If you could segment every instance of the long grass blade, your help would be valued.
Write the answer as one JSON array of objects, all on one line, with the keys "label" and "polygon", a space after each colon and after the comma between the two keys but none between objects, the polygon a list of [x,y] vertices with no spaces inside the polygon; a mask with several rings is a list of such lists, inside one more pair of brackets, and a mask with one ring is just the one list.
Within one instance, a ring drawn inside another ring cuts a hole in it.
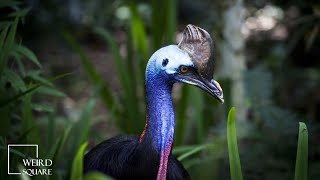
[{"label": "long grass blade", "polygon": [[308,173],[308,131],[306,126],[305,123],[301,122],[299,124],[299,130],[298,143],[296,160],[295,173],[295,180],[307,180]]},{"label": "long grass blade", "polygon": [[203,93],[199,91],[200,90],[195,88],[191,87],[189,89],[189,95],[186,97],[189,99],[189,103],[192,107],[191,116],[192,122],[195,126],[196,132],[196,142],[198,143],[202,143],[204,140],[204,130],[203,126],[204,118],[203,114],[204,104]]},{"label": "long grass blade", "polygon": [[1,108],[11,103],[24,96],[32,92],[41,86],[42,85],[34,85],[34,86],[28,89],[27,90],[16,95],[7,99],[0,101],[0,108]]},{"label": "long grass blade", "polygon": [[4,106],[6,107],[1,107],[0,109],[1,121],[0,132],[0,136],[7,136],[10,132],[10,107],[8,106]]},{"label": "long grass blade", "polygon": [[63,147],[70,132],[71,128],[72,127],[66,127],[63,132],[58,139],[54,145],[50,148],[51,150],[49,154],[49,159],[51,159],[53,163],[52,166],[52,168],[54,168],[56,164],[57,163],[55,163],[59,156],[62,150],[62,146]]},{"label": "long grass blade", "polygon": [[2,30],[0,34],[0,52],[4,51],[3,50],[2,47],[3,49],[4,42],[7,35],[7,32],[10,26],[5,26]]},{"label": "long grass blade", "polygon": [[4,42],[2,46],[3,46],[2,49],[0,57],[0,78],[7,64],[9,54],[11,51],[14,43],[16,31],[19,20],[19,19],[20,18],[16,17],[12,25],[11,25]]},{"label": "long grass blade", "polygon": [[139,54],[140,54],[144,57],[142,58],[147,58],[147,42],[146,33],[144,28],[144,24],[138,12],[138,10],[136,4],[131,3],[130,6],[131,13],[132,15],[130,23],[130,28],[133,40],[133,44],[137,49]]},{"label": "long grass blade", "polygon": [[72,133],[74,136],[73,143],[74,143],[73,145],[76,149],[83,143],[87,140],[90,126],[90,122],[96,102],[95,98],[90,98],[83,109],[80,118],[73,127]]},{"label": "long grass blade", "polygon": [[236,132],[235,119],[235,107],[231,108],[228,115],[227,130],[227,136],[228,148],[229,160],[230,166],[231,180],[241,180],[243,179],[242,174],[240,160],[238,149]]},{"label": "long grass blade", "polygon": [[180,162],[181,161],[193,155],[194,154],[195,154],[207,148],[209,146],[205,144],[204,144],[202,145],[201,145],[192,149],[181,155],[177,158]]},{"label": "long grass blade", "polygon": [[110,47],[114,62],[117,72],[117,77],[119,78],[122,88],[124,99],[123,103],[126,108],[127,112],[127,114],[126,118],[124,118],[116,119],[120,121],[117,122],[120,127],[124,130],[129,133],[136,133],[137,128],[141,127],[139,123],[136,122],[141,119],[139,116],[139,112],[137,104],[136,105],[137,101],[135,92],[130,89],[135,88],[136,84],[133,84],[134,80],[133,82],[128,75],[129,70],[124,62],[123,58],[120,56],[119,49],[116,44],[110,33],[102,28],[98,27],[94,29],[95,33],[96,33],[101,36],[108,45]]},{"label": "long grass blade", "polygon": [[117,71],[117,74],[120,79],[121,84],[122,82],[122,87],[125,88],[130,88],[129,84],[130,82],[126,72],[128,72],[127,67],[124,63],[124,61],[121,56],[120,53],[119,49],[116,44],[110,33],[103,29],[104,28],[96,27],[94,30],[94,32],[101,36],[109,46],[111,49],[111,51],[114,61]]},{"label": "long grass blade", "polygon": [[79,148],[74,158],[72,165],[70,180],[81,180],[83,177],[83,159],[84,151],[87,146],[87,142],[85,143],[83,143]]},{"label": "long grass blade", "polygon": [[[28,175],[24,173],[20,173],[19,177],[20,175],[20,180],[31,180],[31,179]],[[20,172],[24,171],[22,170],[26,168],[21,164],[18,165],[19,172]]]},{"label": "long grass blade", "polygon": [[[32,86],[24,91],[17,94],[12,97],[7,97],[9,98],[0,100],[0,108],[1,108],[11,103],[28,94],[31,93],[36,90],[43,85],[41,84],[36,84]],[[48,79],[50,80],[48,81],[54,81],[58,79],[62,78],[71,74],[72,73],[64,73]],[[57,96],[65,96],[64,93],[61,92],[57,90],[55,90],[51,88],[51,90],[49,94]]]},{"label": "long grass blade", "polygon": [[116,99],[112,95],[111,91],[105,84],[101,75],[99,75],[94,66],[86,55],[85,53],[80,46],[76,41],[70,34],[66,32],[62,34],[65,39],[71,47],[72,48],[74,52],[78,53],[80,57],[80,61],[83,67],[91,82],[99,89],[99,93],[105,106],[110,109],[113,109],[115,114],[119,114],[119,108]]},{"label": "long grass blade", "polygon": [[175,41],[175,39],[174,35],[176,30],[177,22],[177,0],[167,0],[167,7],[165,8],[167,11],[166,21],[167,23],[166,28],[167,26],[167,34],[166,32],[167,38],[167,42],[165,43],[171,43]]},{"label": "long grass blade", "polygon": [[186,122],[184,121],[187,119],[187,115],[186,111],[188,110],[188,98],[183,98],[188,96],[188,87],[185,85],[183,85],[181,89],[181,97],[184,97],[179,99],[178,105],[175,106],[177,110],[176,110],[177,112],[175,126],[176,126],[175,131],[175,144],[178,145],[182,144],[184,139]]}]

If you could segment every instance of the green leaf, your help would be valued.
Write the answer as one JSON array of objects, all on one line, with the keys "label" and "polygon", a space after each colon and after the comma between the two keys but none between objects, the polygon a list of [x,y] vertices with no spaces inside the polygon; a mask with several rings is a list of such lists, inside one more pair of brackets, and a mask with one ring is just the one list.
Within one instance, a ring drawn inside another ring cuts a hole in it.
[{"label": "green leaf", "polygon": [[25,91],[27,89],[26,86],[24,82],[19,75],[12,71],[8,69],[5,69],[4,71],[4,75],[5,77],[11,84],[14,88],[15,89],[22,90],[20,91]]},{"label": "green leaf", "polygon": [[13,102],[26,95],[32,92],[41,86],[39,85],[35,85],[25,91],[18,94],[12,97],[10,97],[7,99],[0,101],[0,108],[1,108]]},{"label": "green leaf", "polygon": [[[5,40],[1,48],[0,61],[0,76],[1,76],[4,70],[4,69],[7,65],[8,57],[11,51],[12,51],[12,47],[14,43],[15,36],[17,27],[19,20],[19,19],[20,18],[16,17],[8,32]],[[3,38],[2,35],[1,33],[1,38]]]},{"label": "green leaf", "polygon": [[130,82],[129,78],[126,73],[127,72],[128,72],[127,66],[124,63],[124,61],[121,56],[120,53],[119,49],[114,39],[113,39],[111,34],[102,28],[98,27],[94,29],[94,32],[101,36],[108,44],[110,46],[113,57],[114,62],[116,66],[117,71],[117,75],[120,80],[120,81],[122,84],[122,88],[126,88],[130,89]]},{"label": "green leaf", "polygon": [[64,97],[65,95],[64,93],[58,90],[51,87],[42,86],[38,88],[37,91],[39,93],[47,95],[55,96],[60,97]]},{"label": "green leaf", "polygon": [[9,14],[8,17],[22,17],[26,16],[26,15],[30,10],[32,8],[26,8],[24,9],[20,9]]},{"label": "green leaf", "polygon": [[177,0],[168,0],[167,4],[167,8],[165,8],[167,12],[165,13],[167,14],[166,18],[167,26],[166,24],[167,33],[166,31],[167,37],[167,42],[174,42],[175,40],[175,33],[177,25],[177,3],[178,5]]},{"label": "green leaf", "polygon": [[25,77],[26,75],[26,71],[23,63],[22,62],[20,55],[16,53],[11,54],[13,55],[13,59],[14,59],[18,66],[19,72],[20,72],[22,77]]},{"label": "green leaf", "polygon": [[32,126],[34,127],[29,127],[31,128],[27,129],[23,132],[21,134],[17,139],[17,142],[20,142],[27,138],[30,133],[35,129],[35,126]]},{"label": "green leaf", "polygon": [[104,104],[107,108],[111,109],[115,107],[115,113],[118,114],[119,108],[116,99],[112,94],[110,89],[105,84],[103,79],[101,75],[99,75],[94,66],[90,61],[90,59],[88,58],[83,50],[73,37],[68,33],[62,33],[63,36],[67,42],[75,52],[79,54],[81,64],[89,78],[89,79],[98,89],[101,97]]},{"label": "green leaf", "polygon": [[42,67],[35,54],[28,48],[22,45],[18,45],[16,43],[13,47],[16,52],[17,50],[17,52],[25,57],[35,64],[40,68]]},{"label": "green leaf", "polygon": [[63,132],[56,142],[54,146],[52,147],[50,152],[49,155],[49,159],[51,159],[53,163],[52,168],[57,164],[55,163],[58,158],[58,156],[59,156],[63,146],[64,145],[69,134],[71,129],[71,127],[67,127]]},{"label": "green leaf", "polygon": [[29,70],[27,74],[26,75],[26,76],[39,83],[43,85],[49,86],[53,86],[53,84],[50,80],[44,79],[46,78],[41,77],[41,71],[39,70]]},{"label": "green leaf", "polygon": [[140,16],[139,15],[137,7],[135,4],[131,3],[130,8],[132,16],[131,15],[130,28],[132,35],[134,47],[137,47],[138,53],[142,54],[144,58],[147,58],[147,40],[143,22]]},{"label": "green leaf", "polygon": [[185,153],[181,155],[177,158],[180,162],[181,161],[193,155],[194,154],[199,152],[207,148],[209,146],[205,144],[203,144],[198,146],[194,148],[193,148]]},{"label": "green leaf", "polygon": [[[1,100],[0,101],[0,108],[1,108],[11,103],[28,94],[32,92],[42,86],[40,85],[42,84],[38,84],[34,85],[28,89],[12,97],[8,97],[7,99]],[[65,94],[64,93],[54,89],[50,87],[46,87],[42,89],[40,89],[41,94],[42,93],[47,94],[55,96],[65,96]],[[57,76],[50,79],[48,80],[52,81],[56,80],[71,74],[72,73],[66,73]]]},{"label": "green leaf", "polygon": [[236,108],[232,107],[229,112],[228,116],[227,129],[227,136],[228,148],[229,160],[230,166],[231,180],[241,180],[243,179],[242,174],[240,161],[238,149],[236,132],[235,119],[235,109]]},{"label": "green leaf", "polygon": [[102,28],[98,27],[94,28],[94,32],[101,36],[105,41],[111,49],[112,54],[114,62],[117,71],[117,77],[119,78],[123,92],[124,100],[122,101],[127,110],[127,117],[125,118],[117,118],[117,122],[119,126],[127,132],[130,133],[135,133],[134,130],[138,129],[140,124],[139,124],[137,120],[142,119],[139,115],[139,110],[137,104],[137,95],[135,94],[136,90],[131,90],[136,87],[136,84],[133,84],[133,79],[128,76],[128,72],[130,72],[122,57],[120,56],[119,49],[115,41],[110,33]]},{"label": "green leaf", "polygon": [[34,104],[31,104],[32,109],[39,112],[54,112],[54,107],[48,104],[38,104],[32,103]]},{"label": "green leaf", "polygon": [[186,127],[186,121],[184,120],[188,119],[187,115],[188,105],[189,98],[184,98],[187,97],[188,96],[189,90],[187,86],[186,85],[182,85],[181,92],[181,97],[184,97],[182,98],[180,98],[177,106],[175,106],[177,110],[176,110],[177,112],[175,126],[176,126],[175,131],[175,139],[176,145],[182,144],[184,138]]},{"label": "green leaf", "polygon": [[7,136],[10,132],[10,109],[9,107],[11,106],[7,106],[0,108],[1,123],[0,130],[0,136]]},{"label": "green leaf", "polygon": [[92,117],[94,106],[95,108],[96,101],[94,98],[90,98],[88,102],[86,104],[81,114],[79,121],[75,123],[75,124],[73,127],[73,134],[75,135],[74,138],[73,143],[74,143],[73,147],[77,148],[83,143],[87,140],[89,131],[91,117]]},{"label": "green leaf", "polygon": [[106,176],[106,175],[99,172],[90,172],[92,173],[88,173],[85,177],[84,179],[87,180],[113,180],[113,178]]},{"label": "green leaf", "polygon": [[23,100],[22,117],[23,121],[22,122],[22,130],[27,132],[29,129],[34,127],[34,129],[28,133],[28,136],[26,136],[26,142],[30,142],[35,143],[39,140],[39,137],[35,137],[36,134],[38,129],[38,126],[36,126],[36,121],[35,123],[34,115],[32,112],[31,106],[32,98],[32,94],[28,93]]},{"label": "green leaf", "polygon": [[[164,0],[160,1],[156,0],[152,0],[151,2],[152,10],[153,8],[152,15],[151,25],[152,31],[152,38],[153,50],[155,50],[159,48],[165,44],[169,44],[173,42],[174,36],[174,34],[176,30],[176,25],[177,11],[176,13],[177,1],[175,0]],[[161,8],[161,11],[157,10]]]},{"label": "green leaf", "polygon": [[[31,179],[28,175],[24,173],[20,173],[20,175],[19,175],[21,180],[31,180]],[[21,164],[18,164],[19,173],[20,172],[24,171],[22,170],[26,168]]]},{"label": "green leaf", "polygon": [[188,102],[191,107],[192,105],[192,109],[190,113],[191,115],[192,123],[195,127],[196,133],[196,141],[197,143],[201,143],[203,142],[205,137],[204,133],[204,125],[203,127],[204,119],[203,113],[204,105],[204,99],[203,95],[205,95],[197,89],[192,87],[188,87],[188,96],[184,98],[187,98],[189,102]]},{"label": "green leaf", "polygon": [[299,122],[299,131],[298,142],[297,153],[295,171],[295,180],[307,180],[308,174],[308,131],[306,126],[305,123],[301,122]]},{"label": "green leaf", "polygon": [[0,34],[0,52],[3,53],[3,48],[2,50],[4,43],[8,30],[10,26],[8,25],[4,27]]},{"label": "green leaf", "polygon": [[172,152],[172,153],[176,155],[178,154],[185,153],[192,150],[193,149],[198,147],[202,145],[183,145],[181,146],[174,146]]},{"label": "green leaf", "polygon": [[74,158],[72,165],[71,174],[70,180],[82,180],[83,178],[83,159],[84,151],[87,145],[87,142],[84,142],[79,148],[77,152],[75,157]]}]

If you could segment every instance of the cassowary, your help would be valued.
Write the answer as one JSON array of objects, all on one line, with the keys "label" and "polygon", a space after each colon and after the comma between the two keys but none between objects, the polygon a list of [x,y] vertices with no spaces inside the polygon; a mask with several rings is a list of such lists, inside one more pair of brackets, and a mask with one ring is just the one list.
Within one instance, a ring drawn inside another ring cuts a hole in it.
[{"label": "cassowary", "polygon": [[181,82],[197,86],[223,103],[223,95],[221,87],[216,81],[212,79],[213,73],[213,43],[209,33],[202,29],[193,25],[188,25],[184,31],[183,38],[178,45],[169,45],[158,50],[152,55],[147,64],[145,76],[145,85],[147,112],[145,129],[140,136],[126,135],[116,136],[101,143],[95,147],[84,156],[84,174],[93,171],[98,171],[106,174],[119,180],[179,180],[190,179],[189,175],[180,162],[171,153],[174,134],[174,113],[171,96],[172,85],[177,82]]}]

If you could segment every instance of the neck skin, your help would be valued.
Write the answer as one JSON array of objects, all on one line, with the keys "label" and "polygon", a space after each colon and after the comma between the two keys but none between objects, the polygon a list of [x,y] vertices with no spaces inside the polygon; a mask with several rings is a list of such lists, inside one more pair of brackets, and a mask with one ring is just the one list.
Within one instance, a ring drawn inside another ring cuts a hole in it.
[{"label": "neck skin", "polygon": [[145,129],[140,138],[140,142],[146,137],[151,139],[152,145],[157,152],[159,153],[160,157],[160,163],[158,171],[157,180],[166,180],[168,158],[171,152],[174,132],[174,114],[171,96],[171,92],[174,81],[170,80],[168,76],[161,73],[151,78],[147,77],[146,84],[146,94],[147,112],[146,125]]}]

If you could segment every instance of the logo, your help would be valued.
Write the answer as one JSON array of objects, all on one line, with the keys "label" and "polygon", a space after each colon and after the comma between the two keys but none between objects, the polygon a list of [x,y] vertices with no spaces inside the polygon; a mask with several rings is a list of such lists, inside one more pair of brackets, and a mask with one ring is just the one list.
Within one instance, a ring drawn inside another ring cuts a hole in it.
[{"label": "logo", "polygon": [[[50,159],[42,159],[38,157],[39,153],[39,149],[37,144],[8,144],[8,174],[11,175],[16,175],[25,174],[29,176],[42,175],[52,175],[52,169],[50,168],[52,164],[52,160]],[[20,148],[29,149],[29,147],[31,151],[35,152],[35,158],[20,158],[17,163],[21,163],[24,167],[21,169],[14,169],[17,168],[12,166],[17,166],[17,164],[14,165],[10,164],[11,159],[10,158],[10,154],[12,157],[12,152],[17,152],[17,148],[18,150]]]}]

